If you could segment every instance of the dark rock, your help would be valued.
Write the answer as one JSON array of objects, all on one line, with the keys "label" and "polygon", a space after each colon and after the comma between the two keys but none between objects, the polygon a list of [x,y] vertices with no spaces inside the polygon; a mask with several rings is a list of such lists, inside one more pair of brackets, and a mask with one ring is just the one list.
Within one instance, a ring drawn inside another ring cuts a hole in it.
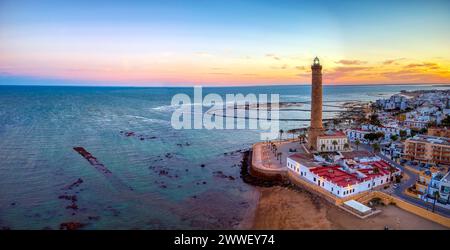
[{"label": "dark rock", "polygon": [[63,188],[66,189],[71,189],[75,187],[77,187],[84,182],[83,181],[81,178],[79,178],[74,182]]},{"label": "dark rock", "polygon": [[160,176],[168,176],[169,172],[168,174],[168,171],[164,170],[160,170],[159,173]]},{"label": "dark rock", "polygon": [[77,196],[75,195],[61,195],[57,198],[60,199],[62,199],[69,200],[73,202],[76,202],[77,200]]},{"label": "dark rock", "polygon": [[100,216],[88,216],[89,221],[90,220],[92,220],[96,221],[100,219]]},{"label": "dark rock", "polygon": [[78,210],[78,206],[74,203],[72,203],[72,204],[66,207],[66,209],[69,209]]},{"label": "dark rock", "polygon": [[136,134],[134,132],[128,131],[130,132],[126,132],[125,135],[125,136],[130,137],[130,136],[134,136]]},{"label": "dark rock", "polygon": [[85,224],[77,222],[64,222],[66,223],[61,223],[59,229],[62,230],[77,230],[85,226]]}]

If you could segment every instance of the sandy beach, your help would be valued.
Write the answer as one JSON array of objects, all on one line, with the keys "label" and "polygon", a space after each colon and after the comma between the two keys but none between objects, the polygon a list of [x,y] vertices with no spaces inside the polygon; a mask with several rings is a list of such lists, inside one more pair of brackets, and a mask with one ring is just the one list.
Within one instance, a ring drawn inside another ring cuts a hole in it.
[{"label": "sandy beach", "polygon": [[365,219],[360,219],[305,191],[299,191],[281,187],[271,187],[269,188],[259,188],[260,192],[259,200],[251,229],[353,229],[382,230],[386,226],[390,229],[425,229],[429,230],[444,229],[448,228],[427,220],[391,205],[387,206],[380,206],[381,213],[372,217]]}]

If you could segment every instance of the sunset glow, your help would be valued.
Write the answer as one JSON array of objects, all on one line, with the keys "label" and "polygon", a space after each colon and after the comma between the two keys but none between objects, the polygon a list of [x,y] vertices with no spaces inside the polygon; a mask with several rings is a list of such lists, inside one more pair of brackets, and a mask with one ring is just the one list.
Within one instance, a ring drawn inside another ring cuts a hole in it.
[{"label": "sunset glow", "polygon": [[4,79],[10,77],[32,77],[93,82],[106,82],[112,85],[179,85],[190,86],[194,84],[213,85],[302,84],[309,83],[312,57],[319,56],[324,67],[324,84],[440,83],[450,83],[450,34],[448,30],[450,1],[387,1],[383,4],[378,1],[311,1],[307,2],[295,1],[158,1],[135,1],[125,4],[125,1],[74,1],[68,4],[61,1],[7,1],[0,1],[0,84],[9,84]]}]

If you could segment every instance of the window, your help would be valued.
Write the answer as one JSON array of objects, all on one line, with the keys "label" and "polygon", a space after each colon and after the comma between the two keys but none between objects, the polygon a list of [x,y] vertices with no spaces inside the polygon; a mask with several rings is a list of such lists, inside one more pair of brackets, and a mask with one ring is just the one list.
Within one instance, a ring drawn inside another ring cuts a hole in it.
[{"label": "window", "polygon": [[315,176],[313,179],[314,183],[316,180]]},{"label": "window", "polygon": [[334,190],[333,186],[331,189],[332,193]]}]

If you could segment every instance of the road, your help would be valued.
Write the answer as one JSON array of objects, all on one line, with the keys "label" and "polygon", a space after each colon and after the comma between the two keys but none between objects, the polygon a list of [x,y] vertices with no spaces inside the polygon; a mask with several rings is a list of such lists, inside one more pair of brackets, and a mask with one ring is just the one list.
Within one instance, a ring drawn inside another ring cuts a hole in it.
[{"label": "road", "polygon": [[[432,211],[432,204],[413,197],[407,195],[404,191],[415,183],[418,178],[417,174],[407,169],[401,165],[395,162],[383,155],[378,153],[377,156],[399,168],[400,169],[409,176],[409,180],[403,181],[399,184],[398,188],[394,189],[390,194],[402,199],[403,200],[410,203],[428,210]],[[446,217],[450,217],[450,210],[436,205],[434,212]],[[372,151],[371,145],[360,144],[358,149],[362,149]]]}]

